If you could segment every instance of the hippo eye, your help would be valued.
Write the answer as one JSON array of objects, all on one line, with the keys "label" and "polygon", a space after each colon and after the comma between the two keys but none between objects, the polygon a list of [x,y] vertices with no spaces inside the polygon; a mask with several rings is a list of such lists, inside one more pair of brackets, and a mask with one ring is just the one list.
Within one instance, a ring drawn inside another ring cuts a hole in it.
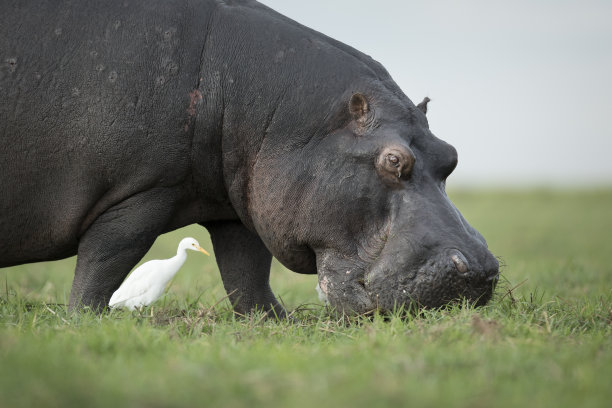
[{"label": "hippo eye", "polygon": [[394,167],[398,167],[400,163],[400,159],[396,156],[392,154],[388,154],[390,155],[387,155],[387,159]]},{"label": "hippo eye", "polygon": [[398,145],[400,146],[390,146],[384,149],[379,155],[376,162],[376,169],[386,182],[392,186],[399,186],[398,182],[403,180],[406,181],[410,177],[411,171],[415,161],[415,158],[411,150],[406,146]]}]

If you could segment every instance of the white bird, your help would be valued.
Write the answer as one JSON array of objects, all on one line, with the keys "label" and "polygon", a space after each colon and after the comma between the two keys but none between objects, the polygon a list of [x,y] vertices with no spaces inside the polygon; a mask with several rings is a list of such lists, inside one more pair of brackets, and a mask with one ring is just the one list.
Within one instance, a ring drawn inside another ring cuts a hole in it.
[{"label": "white bird", "polygon": [[113,308],[118,307],[125,307],[131,310],[149,305],[159,298],[163,293],[167,284],[175,275],[184,263],[187,257],[186,249],[196,250],[208,255],[210,254],[204,250],[194,238],[184,238],[178,245],[177,253],[174,257],[163,260],[152,260],[145,263],[140,266],[132,272],[112,296],[109,302],[109,306]]}]

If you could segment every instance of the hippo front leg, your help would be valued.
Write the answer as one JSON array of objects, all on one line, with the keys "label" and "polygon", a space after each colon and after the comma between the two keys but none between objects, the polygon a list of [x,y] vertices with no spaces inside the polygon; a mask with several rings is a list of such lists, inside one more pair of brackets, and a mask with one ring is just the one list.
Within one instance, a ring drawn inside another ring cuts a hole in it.
[{"label": "hippo front leg", "polygon": [[167,190],[157,189],[135,195],[113,206],[100,215],[88,228],[79,240],[76,269],[70,297],[70,309],[88,306],[98,312],[108,305],[109,299],[131,270],[148,251],[158,235],[162,233],[172,214],[173,200]]},{"label": "hippo front leg", "polygon": [[216,222],[204,224],[210,233],[215,255],[224,285],[235,311],[241,314],[246,314],[256,310],[262,310],[280,317],[286,316],[286,312],[276,299],[269,285],[269,278],[272,256],[259,237],[248,229],[240,222]]}]

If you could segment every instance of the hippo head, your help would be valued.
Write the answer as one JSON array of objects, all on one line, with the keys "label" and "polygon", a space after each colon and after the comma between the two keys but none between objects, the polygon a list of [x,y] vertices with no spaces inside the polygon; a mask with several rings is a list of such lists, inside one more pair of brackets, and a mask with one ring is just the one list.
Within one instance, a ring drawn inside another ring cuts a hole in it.
[{"label": "hippo head", "polygon": [[461,298],[481,305],[490,299],[498,277],[498,264],[480,233],[470,226],[446,195],[444,182],[457,165],[457,151],[431,133],[425,114],[428,99],[416,106],[403,95],[389,97],[383,92],[349,92],[334,106],[320,135],[305,139],[284,137],[285,143],[265,141],[253,166],[248,193],[248,210],[251,224],[277,259],[290,269],[302,273],[318,273],[319,285],[333,307],[349,312],[362,313],[377,309],[388,311],[412,304],[432,309]]}]

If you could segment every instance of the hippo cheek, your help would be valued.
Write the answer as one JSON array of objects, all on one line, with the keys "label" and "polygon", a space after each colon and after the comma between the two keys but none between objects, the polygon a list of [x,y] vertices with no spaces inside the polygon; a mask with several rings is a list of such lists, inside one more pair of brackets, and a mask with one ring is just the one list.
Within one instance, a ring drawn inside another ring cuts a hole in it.
[{"label": "hippo cheek", "polygon": [[365,289],[364,282],[364,273],[365,269],[351,261],[326,253],[327,254],[317,256],[319,288],[331,306],[342,312],[352,314],[359,314],[369,312],[376,308]]}]

